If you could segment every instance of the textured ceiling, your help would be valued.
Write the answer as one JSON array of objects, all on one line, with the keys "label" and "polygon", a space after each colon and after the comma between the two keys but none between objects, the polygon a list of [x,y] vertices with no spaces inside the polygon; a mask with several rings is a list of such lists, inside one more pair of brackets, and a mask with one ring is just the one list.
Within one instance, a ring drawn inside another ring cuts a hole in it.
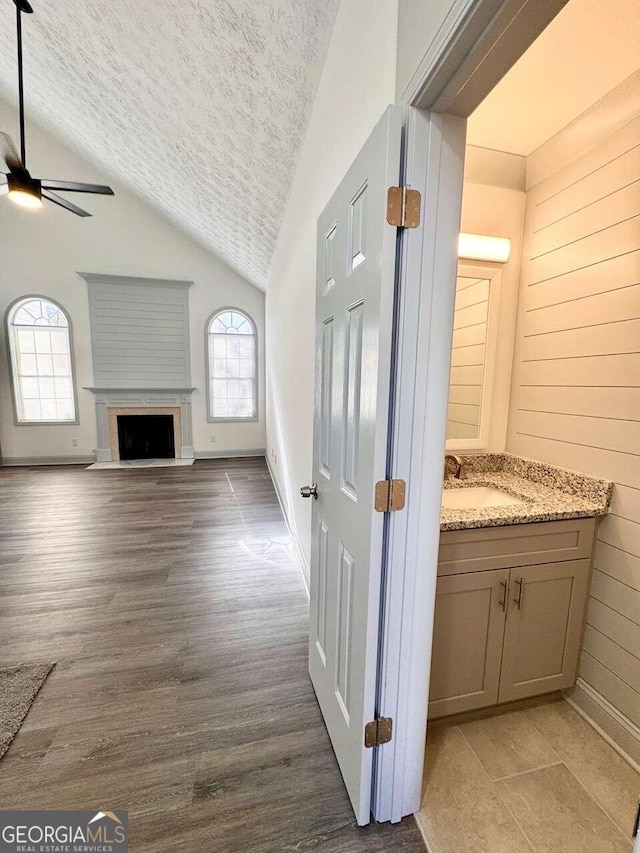
[{"label": "textured ceiling", "polygon": [[[36,14],[23,16],[27,114],[152,204],[254,284],[265,288],[276,237],[316,89],[339,0],[95,0],[31,1]],[[0,91],[8,101],[15,102],[16,74],[15,43],[15,7],[10,0],[0,0]]]}]

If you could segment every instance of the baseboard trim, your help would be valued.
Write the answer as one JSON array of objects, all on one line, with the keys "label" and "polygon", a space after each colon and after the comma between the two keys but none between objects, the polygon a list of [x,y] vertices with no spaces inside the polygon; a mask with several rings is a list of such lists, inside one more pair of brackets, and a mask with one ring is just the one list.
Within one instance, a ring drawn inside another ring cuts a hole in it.
[{"label": "baseboard trim", "polygon": [[94,453],[90,455],[50,456],[16,457],[2,457],[2,467],[28,466],[76,465],[86,465],[96,463],[96,457]]},{"label": "baseboard trim", "polygon": [[[19,466],[90,464],[100,461],[110,461],[110,457],[106,460],[97,459],[95,454],[90,455],[26,457],[3,457],[1,465],[6,467]],[[195,459],[210,459],[240,457],[265,457],[265,448],[252,449],[209,451],[195,451]],[[190,454],[187,458],[193,458]]]},{"label": "baseboard trim", "polygon": [[310,600],[310,568],[300,544],[299,540],[289,518],[283,498],[276,478],[274,472],[267,455],[265,453],[265,458],[269,472],[276,494],[287,528],[290,538],[295,560],[304,584],[305,590],[308,600]]},{"label": "baseboard trim", "polygon": [[195,459],[214,459],[221,458],[244,457],[265,457],[266,453],[266,448],[257,448],[259,449],[223,450],[218,451],[202,450],[195,450]]},{"label": "baseboard trim", "polygon": [[564,691],[564,698],[578,714],[602,736],[623,759],[629,763],[636,772],[640,773],[640,729],[630,720],[622,714],[603,696],[583,679],[578,677],[575,687],[570,691]]}]

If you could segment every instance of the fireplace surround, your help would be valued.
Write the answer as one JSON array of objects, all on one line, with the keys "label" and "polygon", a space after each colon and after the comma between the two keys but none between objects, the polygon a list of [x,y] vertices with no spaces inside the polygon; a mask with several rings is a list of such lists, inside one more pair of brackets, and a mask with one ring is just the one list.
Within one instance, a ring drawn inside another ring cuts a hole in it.
[{"label": "fireplace surround", "polygon": [[118,441],[118,415],[173,415],[175,458],[190,459],[195,457],[192,435],[191,406],[191,395],[195,388],[154,389],[109,388],[88,387],[95,397],[98,444],[97,449],[97,462],[119,461],[120,457]]}]

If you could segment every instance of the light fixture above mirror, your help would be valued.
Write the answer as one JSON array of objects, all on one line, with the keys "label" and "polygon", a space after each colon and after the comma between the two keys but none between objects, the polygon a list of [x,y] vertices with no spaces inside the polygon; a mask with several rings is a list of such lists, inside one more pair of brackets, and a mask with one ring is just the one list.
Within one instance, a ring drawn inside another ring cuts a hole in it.
[{"label": "light fixture above mirror", "polygon": [[511,248],[511,242],[509,238],[473,234],[461,232],[459,236],[458,249],[458,255],[460,259],[500,263],[506,263],[509,259]]}]

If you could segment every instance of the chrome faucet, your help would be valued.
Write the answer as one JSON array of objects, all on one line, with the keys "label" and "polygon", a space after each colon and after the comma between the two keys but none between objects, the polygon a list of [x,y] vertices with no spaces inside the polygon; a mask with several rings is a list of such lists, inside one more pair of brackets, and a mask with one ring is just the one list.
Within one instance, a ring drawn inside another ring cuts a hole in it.
[{"label": "chrome faucet", "polygon": [[455,464],[455,468],[453,473],[453,477],[457,479],[462,479],[462,471],[463,465],[462,461],[460,457],[454,454],[445,454],[445,472],[446,470],[447,462],[451,460]]}]

